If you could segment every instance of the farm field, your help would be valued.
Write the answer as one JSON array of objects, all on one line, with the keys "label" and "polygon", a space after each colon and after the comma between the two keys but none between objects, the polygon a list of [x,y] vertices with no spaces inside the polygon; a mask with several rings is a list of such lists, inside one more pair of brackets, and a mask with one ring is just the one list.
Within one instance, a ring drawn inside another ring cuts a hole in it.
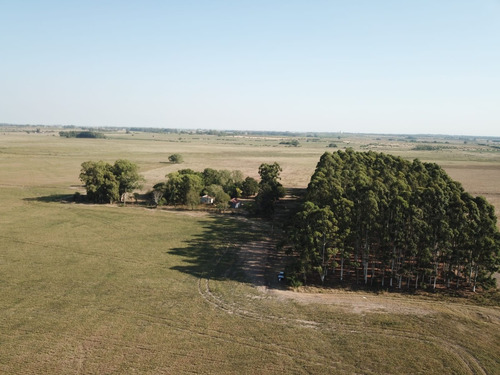
[{"label": "farm field", "polygon": [[[266,269],[266,253],[258,250],[271,249],[272,241],[269,225],[253,219],[199,212],[154,210],[138,207],[65,203],[61,199],[83,190],[78,177],[82,161],[127,159],[137,164],[146,180],[144,192],[171,172],[181,168],[241,169],[244,174],[257,178],[259,164],[277,162],[283,167],[282,182],[285,187],[305,188],[322,153],[346,147],[392,153],[409,159],[437,162],[471,194],[485,196],[500,214],[500,150],[492,140],[343,134],[335,137],[297,137],[301,147],[289,147],[279,144],[285,137],[277,136],[135,133],[113,132],[105,139],[68,139],[59,137],[56,130],[45,129],[40,133],[0,130],[0,373],[141,374],[201,373],[214,374],[244,373],[343,374],[491,374],[500,373],[500,306],[482,306],[465,299],[347,291],[300,293],[282,290],[272,277],[278,270]],[[182,153],[185,162],[179,165],[168,164],[169,154]],[[417,145],[433,146],[418,149]]]}]

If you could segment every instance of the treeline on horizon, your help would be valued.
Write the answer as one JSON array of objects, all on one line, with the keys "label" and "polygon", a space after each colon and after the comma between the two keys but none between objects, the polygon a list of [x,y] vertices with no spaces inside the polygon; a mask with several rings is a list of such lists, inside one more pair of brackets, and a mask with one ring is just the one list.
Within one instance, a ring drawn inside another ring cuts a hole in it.
[{"label": "treeline on horizon", "polygon": [[104,134],[104,133],[93,131],[62,131],[58,133],[61,137],[70,138],[106,138]]},{"label": "treeline on horizon", "polygon": [[372,152],[358,152],[348,149],[322,155],[308,186],[304,204],[292,220],[287,232],[287,248],[295,260],[292,282],[298,284],[309,282],[327,284],[346,282],[381,287],[408,289],[447,287],[469,287],[474,291],[477,284],[485,287],[494,286],[493,273],[498,270],[499,262],[500,237],[493,207],[482,196],[475,197],[464,191],[460,183],[453,180],[436,163],[423,163],[416,159],[412,162],[390,155]]},{"label": "treeline on horizon", "polygon": [[[23,124],[0,123],[0,127],[3,131],[15,129],[22,130],[36,128],[40,130],[44,128],[80,129],[84,131],[103,132],[114,132],[125,131],[128,133],[133,132],[154,133],[177,134],[198,134],[220,136],[265,136],[288,137],[299,137],[312,138],[333,137],[342,138],[360,135],[369,135],[377,137],[385,136],[396,137],[400,138],[389,138],[389,140],[401,141],[418,142],[426,143],[428,139],[432,139],[432,143],[436,143],[435,138],[447,140],[455,140],[467,142],[482,139],[496,143],[500,142],[500,138],[496,136],[451,135],[447,134],[416,134],[394,133],[369,133],[317,131],[284,131],[262,130],[237,130],[225,129],[221,130],[211,129],[190,129],[137,126],[132,127],[122,126],[88,126],[66,125]],[[488,146],[492,145],[479,143],[479,145]]]}]

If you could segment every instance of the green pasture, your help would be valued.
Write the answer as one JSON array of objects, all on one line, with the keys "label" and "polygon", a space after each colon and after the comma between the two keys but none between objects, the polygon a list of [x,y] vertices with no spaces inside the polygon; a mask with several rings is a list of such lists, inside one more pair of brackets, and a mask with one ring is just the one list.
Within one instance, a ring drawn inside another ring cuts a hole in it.
[{"label": "green pasture", "polygon": [[[238,373],[249,374],[500,374],[500,308],[477,305],[464,300],[398,295],[365,295],[414,307],[419,313],[356,312],[334,305],[298,302],[274,297],[255,288],[245,276],[237,256],[240,246],[268,235],[268,231],[228,215],[211,215],[189,211],[154,210],[130,205],[126,207],[68,203],[67,199],[76,191],[83,191],[77,178],[82,161],[128,159],[139,165],[147,180],[145,189],[162,179],[164,175],[179,168],[239,169],[255,178],[260,163],[277,161],[283,168],[283,184],[287,187],[305,187],[318,159],[335,138],[310,142],[300,139],[301,147],[280,146],[276,139],[223,137],[201,135],[112,133],[108,139],[66,139],[51,133],[0,132],[0,374],[176,374],[191,373],[224,374]],[[448,150],[418,153],[421,160],[442,160],[463,177],[464,187],[478,165],[489,173],[486,182],[499,178],[500,153],[485,146],[466,145],[457,141],[455,154],[447,155]],[[411,158],[415,154],[405,140],[394,142],[394,152]],[[369,143],[390,144],[388,140],[358,137],[350,141],[357,149]],[[182,153],[185,163],[179,165],[168,164],[168,155]],[[498,188],[487,183],[476,188],[494,196]]]}]

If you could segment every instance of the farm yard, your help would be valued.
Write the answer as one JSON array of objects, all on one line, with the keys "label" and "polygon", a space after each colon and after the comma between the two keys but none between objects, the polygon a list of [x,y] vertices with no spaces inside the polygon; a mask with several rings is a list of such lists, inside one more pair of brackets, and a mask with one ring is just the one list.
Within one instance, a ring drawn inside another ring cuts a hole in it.
[{"label": "farm yard", "polygon": [[[500,373],[500,306],[491,299],[434,295],[322,289],[286,290],[275,280],[282,256],[276,252],[270,223],[253,218],[185,210],[157,210],[134,206],[78,204],[68,202],[75,192],[85,193],[78,178],[81,163],[88,160],[114,161],[123,157],[138,164],[145,179],[144,193],[170,173],[183,167],[199,171],[208,168],[238,170],[257,179],[259,164],[278,162],[283,169],[281,183],[287,188],[305,188],[322,153],[351,147],[357,151],[371,150],[438,163],[471,194],[484,196],[500,212],[500,144],[494,140],[451,137],[360,135],[349,134],[297,136],[124,132],[108,132],[105,139],[79,139],[58,137],[58,129],[42,128],[42,132],[0,129],[0,373],[149,374],[191,373],[316,374],[346,373],[379,374],[423,373],[428,374],[491,374]],[[168,155],[180,153],[185,161],[179,165],[168,163]],[[299,147],[285,144],[298,139]]]}]

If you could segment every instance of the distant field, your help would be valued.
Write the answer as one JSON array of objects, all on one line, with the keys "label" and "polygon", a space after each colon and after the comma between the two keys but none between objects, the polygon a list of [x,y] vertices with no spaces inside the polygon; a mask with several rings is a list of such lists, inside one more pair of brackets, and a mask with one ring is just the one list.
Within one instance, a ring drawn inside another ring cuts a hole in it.
[{"label": "distant field", "polygon": [[[256,178],[259,164],[277,161],[283,167],[282,182],[286,187],[305,187],[322,152],[337,150],[329,145],[395,153],[403,157],[438,162],[471,193],[483,195],[500,210],[500,151],[481,139],[475,143],[458,140],[425,139],[425,144],[446,146],[439,150],[414,150],[414,139],[388,136],[348,136],[325,138],[299,138],[301,147],[288,147],[279,144],[283,137],[239,137],[178,134],[114,133],[107,139],[67,139],[51,133],[0,132],[0,373],[139,374],[205,373],[300,374],[360,373],[365,374],[500,374],[500,307],[477,306],[465,300],[428,298],[404,295],[336,292],[340,303],[330,305],[312,297],[308,303],[290,298],[279,298],[253,286],[238,257],[241,246],[268,238],[268,228],[226,216],[125,207],[62,203],[57,200],[82,190],[78,177],[82,161],[128,159],[138,164],[147,180],[145,189],[162,180],[167,173],[182,168],[238,169]],[[169,154],[182,153],[185,163],[178,165],[167,164]],[[369,310],[362,303],[371,301]]]}]

